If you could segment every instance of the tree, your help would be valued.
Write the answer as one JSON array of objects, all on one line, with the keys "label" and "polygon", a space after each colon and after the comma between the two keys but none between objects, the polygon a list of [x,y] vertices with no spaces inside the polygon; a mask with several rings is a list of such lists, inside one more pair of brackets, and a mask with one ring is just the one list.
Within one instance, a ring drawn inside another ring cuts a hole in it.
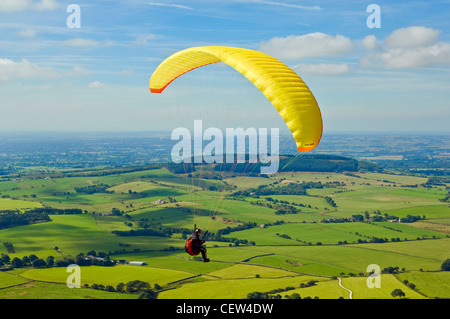
[{"label": "tree", "polygon": [[31,262],[28,256],[24,256],[22,259],[22,265],[23,265],[25,266],[30,264]]},{"label": "tree", "polygon": [[105,291],[110,292],[114,292],[115,291],[114,287],[113,287],[109,285],[105,287]]},{"label": "tree", "polygon": [[446,259],[441,265],[441,270],[444,271],[450,271],[450,259]]},{"label": "tree", "polygon": [[397,297],[401,297],[399,298],[405,297],[405,293],[400,289],[394,289],[391,293],[391,294],[394,298]]},{"label": "tree", "polygon": [[159,291],[157,290],[162,290],[162,287],[159,285],[155,283],[153,287],[154,290]]},{"label": "tree", "polygon": [[48,256],[46,260],[46,263],[48,267],[53,267],[54,263],[54,257],[52,256]]},{"label": "tree", "polygon": [[92,251],[87,252],[88,257],[89,255],[92,256],[96,257],[97,255],[95,251],[94,250],[90,250]]},{"label": "tree", "polygon": [[139,297],[137,298],[142,299],[157,299],[157,297],[158,293],[152,290],[147,290],[144,292],[140,293]]},{"label": "tree", "polygon": [[290,295],[286,295],[286,299],[301,299],[301,298],[300,294],[296,293],[293,293],[293,294],[289,296]]},{"label": "tree", "polygon": [[125,288],[125,284],[122,282],[120,282],[116,287],[116,291],[119,292],[124,292]]},{"label": "tree", "polygon": [[247,298],[248,299],[269,299],[269,297],[268,293],[254,292],[250,293],[248,293]]},{"label": "tree", "polygon": [[5,262],[5,264],[10,262],[11,259],[10,259],[9,255],[2,253],[0,259],[4,264]]},{"label": "tree", "polygon": [[38,259],[40,258],[33,260],[32,265],[35,268],[43,268],[47,266],[46,262],[42,259]]},{"label": "tree", "polygon": [[12,267],[15,268],[19,268],[23,267],[23,265],[22,260],[16,257],[14,257],[11,262]]}]

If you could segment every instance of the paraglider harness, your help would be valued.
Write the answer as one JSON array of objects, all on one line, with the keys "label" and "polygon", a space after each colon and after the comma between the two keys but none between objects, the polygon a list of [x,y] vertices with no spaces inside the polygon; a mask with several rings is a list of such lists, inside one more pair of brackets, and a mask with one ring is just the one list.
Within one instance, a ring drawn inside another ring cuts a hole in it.
[{"label": "paraglider harness", "polygon": [[[193,236],[189,237],[185,242],[185,250],[189,255],[194,256],[198,256],[201,251],[201,244],[203,243],[208,232],[207,230],[204,234],[202,239],[198,238],[197,241],[200,241],[200,246],[199,244],[194,242],[194,240]],[[197,234],[199,230],[199,228],[198,230],[195,224],[194,227],[194,233]]]}]

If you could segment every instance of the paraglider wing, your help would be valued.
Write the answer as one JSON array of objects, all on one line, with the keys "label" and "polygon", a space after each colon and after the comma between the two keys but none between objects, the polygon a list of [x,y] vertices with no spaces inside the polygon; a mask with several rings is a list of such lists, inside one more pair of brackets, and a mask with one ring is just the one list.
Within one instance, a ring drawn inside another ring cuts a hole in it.
[{"label": "paraglider wing", "polygon": [[160,93],[176,78],[196,68],[218,62],[223,62],[229,65],[245,76],[249,80],[266,96],[280,114],[292,133],[297,145],[299,152],[310,151],[318,145],[322,135],[322,119],[319,107],[314,96],[302,79],[290,68],[278,60],[264,53],[248,49],[218,46],[205,46],[186,49],[174,54],[161,63],[150,78],[150,89],[152,93]]}]

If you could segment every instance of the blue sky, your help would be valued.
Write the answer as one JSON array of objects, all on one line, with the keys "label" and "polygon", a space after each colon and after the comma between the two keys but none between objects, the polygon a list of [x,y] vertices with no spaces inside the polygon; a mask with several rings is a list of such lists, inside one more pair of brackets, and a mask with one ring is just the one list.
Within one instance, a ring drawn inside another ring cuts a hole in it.
[{"label": "blue sky", "polygon": [[[197,118],[204,118],[209,126],[286,127],[279,116],[258,90],[228,67],[215,65],[196,70],[178,79],[161,95],[150,94],[147,81],[159,63],[174,52],[193,46],[208,45],[238,46],[263,51],[283,61],[301,76],[316,96],[324,118],[324,131],[386,131],[449,132],[450,124],[450,1],[341,1],[197,0],[114,1],[0,0],[0,106],[2,131],[21,130],[33,131],[160,130],[170,131],[179,126],[189,126]],[[69,14],[66,9],[70,3],[79,5],[81,10],[81,28],[68,28],[66,22]],[[381,28],[368,28],[366,21],[370,14],[366,9],[372,2],[380,7]]]}]

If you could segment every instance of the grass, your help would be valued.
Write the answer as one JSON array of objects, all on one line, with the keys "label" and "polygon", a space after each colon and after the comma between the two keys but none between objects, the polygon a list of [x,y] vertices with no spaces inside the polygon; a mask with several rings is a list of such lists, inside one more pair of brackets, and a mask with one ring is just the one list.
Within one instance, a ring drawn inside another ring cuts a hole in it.
[{"label": "grass", "polygon": [[43,207],[40,203],[22,200],[18,200],[6,198],[0,198],[0,210],[22,210],[39,207]]},{"label": "grass", "polygon": [[[191,277],[191,273],[176,270],[157,268],[146,266],[117,265],[112,267],[87,266],[81,268],[81,286],[87,283],[90,287],[93,284],[101,284],[105,286],[110,285],[114,287],[121,282],[125,283],[138,279],[142,281],[149,282],[152,286],[155,284],[163,285]],[[68,275],[65,267],[55,267],[48,269],[29,269],[21,273],[22,277],[32,280],[46,281],[58,283],[66,283]]]},{"label": "grass", "polygon": [[7,272],[0,272],[0,290],[9,287],[23,284],[27,282],[29,281],[25,279],[15,275],[13,275]]},{"label": "grass", "polygon": [[352,299],[392,299],[391,292],[395,289],[401,289],[405,294],[404,298],[415,299],[424,299],[425,297],[413,290],[404,285],[392,275],[381,275],[380,282],[380,288],[369,288],[367,285],[367,278],[361,277],[356,277],[342,278],[342,285],[349,289],[353,292]]},{"label": "grass", "polygon": [[208,273],[209,276],[215,277],[221,279],[244,279],[255,278],[255,276],[259,276],[261,278],[274,278],[291,277],[296,275],[296,274],[285,270],[268,267],[265,267],[253,265],[238,264],[227,267],[223,269]]},{"label": "grass", "polygon": [[[421,240],[413,241],[377,244],[349,245],[350,246],[373,251],[378,251],[395,254],[394,256],[407,256],[416,258],[420,260],[427,261],[425,264],[420,263],[412,263],[405,265],[407,270],[419,270],[423,266],[432,262],[435,266],[425,269],[432,270],[439,270],[442,262],[450,256],[450,238],[444,238],[437,240]],[[395,258],[392,262],[395,262]]]},{"label": "grass", "polygon": [[412,272],[402,273],[395,276],[402,281],[406,280],[410,283],[412,283],[416,286],[415,290],[430,298],[450,298],[450,272]]},{"label": "grass", "polygon": [[[227,237],[236,237],[246,239],[250,241],[254,241],[257,245],[304,245],[309,243],[316,244],[319,242],[323,244],[337,244],[338,240],[352,242],[356,242],[360,237],[356,235],[334,229],[325,224],[301,223],[289,223],[281,225],[271,226],[265,228],[254,228],[236,233],[232,233]],[[287,235],[292,239],[286,239],[281,235]]]},{"label": "grass", "polygon": [[[93,216],[89,214],[84,214],[80,215],[51,215],[51,222],[23,226],[5,229],[0,232],[0,241],[4,242],[9,241],[13,243],[15,250],[15,254],[10,254],[10,258],[17,257],[21,258],[26,255],[35,254],[39,257],[44,259],[50,255],[58,257],[68,255],[75,256],[82,252],[85,253],[93,249],[97,251],[110,252],[118,251],[123,249],[122,243],[128,243],[128,250],[140,249],[141,250],[162,250],[171,246],[178,247],[182,247],[184,241],[180,240],[158,237],[118,237],[104,230],[96,224]],[[61,253],[55,252],[54,247],[58,247]],[[0,252],[5,252],[3,245],[0,248]],[[22,235],[27,232],[27,236]]]},{"label": "grass", "polygon": [[83,288],[69,288],[64,284],[59,284],[33,281],[22,285],[4,289],[0,289],[0,299],[137,299],[138,295],[128,294],[123,294],[103,291],[99,290]]},{"label": "grass", "polygon": [[386,210],[385,213],[395,216],[400,217],[406,217],[407,215],[418,216],[426,216],[427,219],[435,219],[449,217],[450,213],[450,209],[448,205],[436,205],[435,201],[434,204],[426,206],[421,205],[412,207],[407,207],[395,209]]},{"label": "grass", "polygon": [[250,260],[251,263],[270,266],[288,270],[298,273],[305,274],[312,274],[322,276],[337,276],[342,273],[348,273],[350,269],[347,269],[329,264],[304,258],[306,257],[299,254],[296,256],[292,256],[295,254],[288,254],[284,255],[281,251],[279,254],[275,254],[258,257]]},{"label": "grass", "polygon": [[431,191],[414,190],[408,191],[401,189],[390,187],[366,187],[350,192],[335,193],[331,196],[337,205],[340,212],[347,212],[346,216],[356,213],[360,213],[366,211],[375,211],[379,210],[382,212],[391,213],[394,215],[393,211],[398,212],[399,209],[416,209],[412,207],[422,206],[437,206],[438,199],[435,194]]},{"label": "grass", "polygon": [[[227,178],[222,181],[183,177],[162,169],[100,176],[26,180],[0,182],[0,192],[20,199],[0,198],[0,209],[25,209],[44,205],[57,208],[80,208],[89,212],[81,215],[51,215],[52,222],[9,228],[0,230],[0,242],[13,242],[15,253],[9,254],[11,258],[34,254],[43,259],[51,255],[57,258],[72,256],[92,250],[110,252],[112,259],[138,260],[147,262],[148,266],[82,267],[82,283],[110,285],[137,279],[172,288],[162,292],[159,297],[181,299],[192,297],[192,291],[201,292],[199,297],[240,299],[255,291],[263,292],[294,285],[295,290],[279,294],[283,296],[297,291],[302,297],[337,298],[348,298],[348,291],[341,288],[332,276],[367,274],[367,266],[374,263],[383,268],[393,266],[405,268],[407,272],[394,276],[382,275],[382,289],[367,289],[366,277],[343,277],[344,286],[354,291],[354,298],[393,298],[390,294],[393,289],[400,288],[411,298],[435,297],[448,298],[448,275],[438,271],[443,260],[450,256],[450,239],[447,238],[450,213],[449,204],[438,201],[446,195],[445,188],[401,187],[426,182],[425,178],[385,174],[359,173],[352,176],[335,173],[281,173],[268,178],[248,177]],[[65,284],[68,275],[63,267],[48,269],[36,269],[28,268],[0,274],[0,298],[137,298],[129,295],[114,294],[88,289],[68,289]],[[111,231],[135,229],[138,219],[145,219],[173,227],[193,228],[193,224],[211,232],[249,222],[271,224],[283,219],[284,224],[233,232],[227,236],[256,242],[255,246],[230,246],[223,242],[206,242],[211,263],[197,262],[183,250],[184,241],[178,233],[171,238],[155,237],[117,237]],[[227,199],[230,189],[224,190],[225,183],[243,190],[275,182],[283,183],[304,181],[337,182],[342,184],[329,188],[307,190],[310,196],[280,195],[266,196],[276,199],[305,205],[298,214],[276,215],[276,210],[250,204],[263,198],[242,197],[238,200]],[[399,217],[410,215],[425,215],[428,219],[413,224],[383,223],[319,223],[323,218],[346,217],[376,210]],[[100,183],[107,184],[114,193],[81,194],[74,191],[74,187],[91,185]],[[131,221],[123,216],[100,216],[99,213],[108,213],[116,207],[132,216],[132,227],[123,223]],[[388,238],[389,242],[381,244],[356,244],[358,239],[369,240],[372,236]],[[159,199],[166,199],[170,196],[177,202],[157,205],[153,202]],[[336,210],[328,205],[322,196],[331,196],[337,205]],[[410,290],[401,282],[406,279],[417,285],[417,291]],[[315,285],[304,289],[299,285],[313,279],[320,281]],[[210,191],[209,186],[217,187],[222,191]],[[0,244],[0,253],[6,253],[4,246]],[[400,238],[401,242],[391,242],[391,238]],[[166,250],[172,246],[180,250]]]},{"label": "grass", "polygon": [[214,271],[216,271],[229,266],[229,264],[212,262],[208,263],[205,263],[193,260],[191,258],[188,254],[184,252],[176,254],[161,252],[153,252],[131,253],[127,254],[113,255],[112,258],[117,259],[121,259],[129,261],[136,260],[141,261],[145,261],[150,267],[166,269],[177,270],[190,273],[192,275],[205,274]]},{"label": "grass", "polygon": [[210,280],[198,282],[187,283],[176,289],[168,290],[160,293],[158,297],[160,299],[184,299],[187,295],[191,298],[201,298],[205,297],[208,299],[246,299],[248,294],[255,291],[264,292],[282,287],[283,288],[290,286],[298,286],[302,283],[306,283],[311,280],[324,280],[324,278],[308,276],[295,276],[297,277],[273,278],[262,278],[240,279],[218,280]]},{"label": "grass", "polygon": [[299,294],[301,298],[309,297],[312,298],[319,297],[319,299],[338,299],[340,298],[349,299],[349,292],[341,287],[339,285],[337,280],[330,280],[326,281],[322,281],[312,286],[307,287],[303,288],[299,288],[285,292],[279,293],[283,298],[287,298],[285,296],[289,296],[295,293]]},{"label": "grass", "polygon": [[[345,274],[354,273],[352,274],[366,273],[367,266],[371,264],[378,264],[382,269],[391,266],[396,266],[410,270],[439,270],[442,261],[430,258],[422,257],[420,251],[416,249],[415,254],[409,255],[396,251],[383,250],[383,247],[389,244],[361,244],[359,245],[338,245],[316,246],[267,246],[263,247],[253,246],[249,246],[245,248],[249,250],[277,254],[288,258],[292,257],[318,264],[332,266],[337,268],[346,269]],[[438,240],[429,240],[437,243]],[[379,247],[375,250],[371,247]],[[329,275],[336,275],[334,272]]]}]

